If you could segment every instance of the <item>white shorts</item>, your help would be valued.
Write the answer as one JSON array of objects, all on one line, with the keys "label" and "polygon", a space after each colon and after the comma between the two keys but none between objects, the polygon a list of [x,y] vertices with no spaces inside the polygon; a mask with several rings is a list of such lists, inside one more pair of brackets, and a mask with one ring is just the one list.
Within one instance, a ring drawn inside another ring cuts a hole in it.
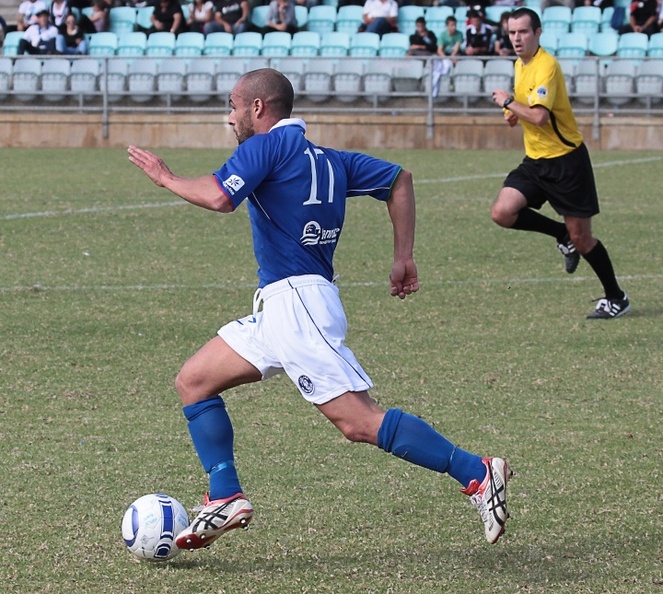
[{"label": "white shorts", "polygon": [[[284,371],[298,388],[305,399],[314,404],[323,404],[349,391],[356,392],[367,390],[373,385],[349,348],[344,345],[347,328],[347,321],[336,286],[317,274],[290,277],[271,284],[256,292],[253,314],[227,324],[218,331],[218,335],[235,351],[259,370],[264,380]],[[262,302],[262,312],[257,310]]]}]

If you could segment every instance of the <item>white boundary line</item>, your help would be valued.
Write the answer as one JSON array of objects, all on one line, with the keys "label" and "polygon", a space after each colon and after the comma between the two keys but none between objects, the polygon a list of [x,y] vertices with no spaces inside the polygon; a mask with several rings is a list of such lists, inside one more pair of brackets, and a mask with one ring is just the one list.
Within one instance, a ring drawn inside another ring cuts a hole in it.
[{"label": "white boundary line", "polygon": [[[226,283],[213,283],[196,286],[192,285],[164,284],[112,285],[63,285],[53,286],[36,284],[31,286],[0,287],[0,294],[4,293],[32,291],[73,292],[98,291],[114,292],[131,291],[187,291],[210,290],[225,290],[238,288],[254,290],[257,285],[257,279],[255,283]],[[421,283],[422,287],[450,285],[456,286],[471,285],[493,285],[502,284],[508,287],[519,285],[552,283],[597,281],[595,276],[587,277],[572,277],[532,278],[445,280],[428,281]],[[369,281],[363,282],[345,282],[341,280],[338,284],[340,288],[347,287],[371,287],[388,286],[388,278],[381,282]],[[659,280],[663,279],[663,274],[619,275],[618,280],[628,281]]]},{"label": "white boundary line", "polygon": [[[98,213],[151,208],[159,208],[186,205],[184,200],[175,201],[103,207],[93,207],[77,209],[70,209],[1,215],[0,220],[16,220],[60,216],[64,215]],[[424,179],[415,181],[415,185],[442,183],[451,183],[465,181],[475,181],[483,179],[504,178],[508,173],[492,173],[473,176],[460,176],[435,179]],[[611,161],[594,164],[594,168],[601,168],[654,162],[663,160],[663,156],[654,156],[625,160]]]}]

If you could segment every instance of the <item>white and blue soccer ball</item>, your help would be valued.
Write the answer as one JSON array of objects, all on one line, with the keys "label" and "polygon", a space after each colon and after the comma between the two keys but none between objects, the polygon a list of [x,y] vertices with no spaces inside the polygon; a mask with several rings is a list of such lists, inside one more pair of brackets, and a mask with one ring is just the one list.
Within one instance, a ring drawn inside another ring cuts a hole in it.
[{"label": "white and blue soccer ball", "polygon": [[137,499],[128,507],[123,517],[121,527],[123,539],[129,551],[139,560],[165,561],[173,558],[179,554],[180,550],[175,543],[176,538],[189,524],[189,517],[181,503],[174,498],[164,494],[148,494]]}]

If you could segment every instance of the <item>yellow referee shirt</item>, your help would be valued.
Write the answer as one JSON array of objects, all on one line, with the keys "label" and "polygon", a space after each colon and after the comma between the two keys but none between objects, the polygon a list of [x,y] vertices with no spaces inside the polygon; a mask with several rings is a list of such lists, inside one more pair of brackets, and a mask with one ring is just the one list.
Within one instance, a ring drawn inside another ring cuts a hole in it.
[{"label": "yellow referee shirt", "polygon": [[514,99],[530,107],[539,105],[545,107],[550,113],[550,120],[542,127],[520,120],[524,133],[524,142],[526,155],[534,159],[559,157],[570,152],[579,146],[583,140],[570,104],[563,73],[555,58],[540,47],[531,60],[525,66],[519,58],[515,63]]}]

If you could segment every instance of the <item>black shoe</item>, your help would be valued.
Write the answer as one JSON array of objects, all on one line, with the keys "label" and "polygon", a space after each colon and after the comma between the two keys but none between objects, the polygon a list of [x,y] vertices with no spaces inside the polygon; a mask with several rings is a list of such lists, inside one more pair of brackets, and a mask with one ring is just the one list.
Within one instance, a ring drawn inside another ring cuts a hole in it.
[{"label": "black shoe", "polygon": [[631,307],[630,302],[626,293],[624,293],[623,299],[612,299],[602,298],[598,300],[595,311],[588,315],[586,319],[612,319],[617,318],[629,312]]},{"label": "black shoe", "polygon": [[565,268],[567,273],[571,274],[575,272],[579,264],[580,256],[575,247],[568,234],[565,237],[557,246],[560,252],[564,255],[565,261]]}]

